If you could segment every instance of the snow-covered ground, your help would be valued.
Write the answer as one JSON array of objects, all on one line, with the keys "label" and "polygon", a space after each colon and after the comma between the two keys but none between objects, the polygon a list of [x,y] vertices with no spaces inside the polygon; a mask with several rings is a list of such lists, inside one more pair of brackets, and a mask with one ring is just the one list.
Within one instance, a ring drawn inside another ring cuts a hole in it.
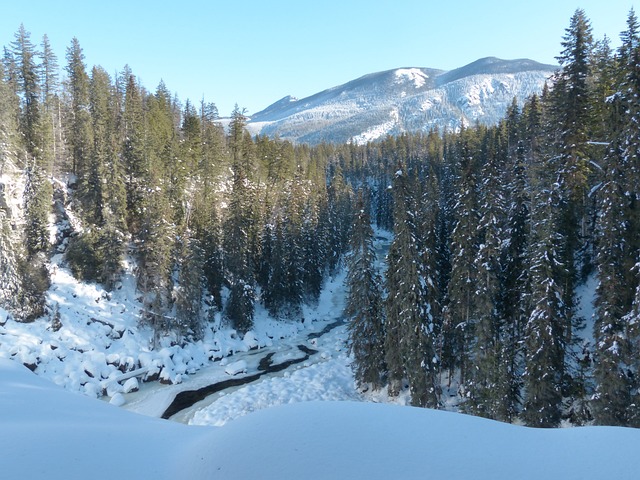
[{"label": "snow-covered ground", "polygon": [[[52,259],[50,270],[52,283],[46,298],[53,315],[26,324],[17,322],[5,311],[0,308],[0,358],[11,358],[34,369],[38,375],[66,388],[98,398],[105,391],[109,397],[125,392],[124,383],[131,371],[138,372],[140,380],[156,374],[165,382],[177,385],[188,379],[195,372],[229,362],[227,357],[235,353],[273,347],[287,348],[340,317],[343,308],[342,275],[328,282],[318,306],[304,308],[304,321],[278,321],[269,317],[266,311],[258,306],[256,310],[255,328],[242,337],[222,324],[220,315],[216,314],[212,327],[206,331],[204,339],[196,343],[176,344],[173,337],[164,338],[159,348],[152,349],[152,331],[139,323],[142,304],[138,301],[132,263],[127,261],[122,281],[113,292],[107,292],[99,285],[78,282],[63,264],[61,254]],[[59,311],[61,326],[58,330],[54,329],[52,318],[55,311]]]},{"label": "snow-covered ground", "polygon": [[[243,339],[227,328],[210,332],[202,343],[183,347],[165,345],[156,351],[149,348],[152,333],[138,326],[135,293],[131,271],[124,277],[120,289],[110,295],[94,285],[78,284],[60,264],[54,261],[49,301],[60,309],[62,328],[55,332],[49,319],[21,325],[0,312],[0,478],[40,479],[112,478],[267,479],[403,478],[492,479],[637,479],[640,474],[637,452],[640,430],[605,427],[593,427],[538,430],[447,412],[390,405],[383,392],[360,393],[355,389],[346,342],[346,324],[338,325],[322,335],[317,334],[340,318],[344,304],[343,274],[327,283],[317,307],[304,308],[305,322],[277,323],[259,309],[254,330]],[[227,379],[256,375],[261,360],[270,355],[272,365],[306,357],[297,345],[316,351],[305,360],[279,372],[266,374],[253,382],[217,393],[176,414],[170,421],[158,419],[178,394]],[[117,382],[128,368],[163,370],[170,385],[128,379]],[[390,236],[376,232],[380,257],[386,252]],[[99,401],[93,398],[104,389],[110,394]],[[126,393],[134,382],[140,391]],[[593,284],[583,294],[588,299]],[[35,367],[35,374],[21,364]],[[405,404],[405,396],[394,401]]]},{"label": "snow-covered ground", "polygon": [[16,361],[0,359],[0,470],[3,478],[66,480],[87,478],[104,479],[124,478],[185,479],[322,479],[423,479],[430,478],[494,480],[511,479],[638,479],[640,468],[637,455],[640,430],[608,427],[590,427],[548,430],[531,429],[448,412],[361,402],[309,402],[290,404],[258,411],[218,427],[194,427],[134,414],[64,389],[32,373]]}]

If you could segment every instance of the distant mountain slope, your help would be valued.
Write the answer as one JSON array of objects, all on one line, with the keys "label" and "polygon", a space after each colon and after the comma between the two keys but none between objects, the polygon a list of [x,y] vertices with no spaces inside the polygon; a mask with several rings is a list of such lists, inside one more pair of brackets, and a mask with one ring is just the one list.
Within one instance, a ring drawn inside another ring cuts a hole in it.
[{"label": "distant mountain slope", "polygon": [[318,144],[324,141],[342,143],[353,139],[360,144],[390,134],[398,134],[410,131],[428,131],[435,127],[442,129],[458,129],[463,121],[467,125],[476,122],[493,124],[500,120],[515,96],[520,103],[534,93],[539,93],[548,77],[553,73],[556,67],[526,59],[504,60],[488,57],[451,71],[423,68],[403,68],[370,74],[299,100],[289,95],[250,117],[249,126],[253,132],[279,137],[300,143]]}]

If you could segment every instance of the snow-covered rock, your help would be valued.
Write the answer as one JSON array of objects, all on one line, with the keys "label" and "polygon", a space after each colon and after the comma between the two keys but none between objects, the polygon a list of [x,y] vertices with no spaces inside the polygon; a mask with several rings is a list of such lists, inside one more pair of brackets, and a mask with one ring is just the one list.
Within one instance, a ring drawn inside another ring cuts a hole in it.
[{"label": "snow-covered rock", "polygon": [[123,389],[124,393],[129,393],[134,392],[139,390],[139,384],[137,378],[133,378],[127,379],[123,385]]},{"label": "snow-covered rock", "polygon": [[118,407],[122,406],[127,402],[122,394],[123,393],[115,393],[111,398],[109,402],[111,405],[118,406]]},{"label": "snow-covered rock", "polygon": [[241,360],[227,364],[225,369],[225,373],[232,376],[245,372],[247,368],[247,362],[244,360]]}]

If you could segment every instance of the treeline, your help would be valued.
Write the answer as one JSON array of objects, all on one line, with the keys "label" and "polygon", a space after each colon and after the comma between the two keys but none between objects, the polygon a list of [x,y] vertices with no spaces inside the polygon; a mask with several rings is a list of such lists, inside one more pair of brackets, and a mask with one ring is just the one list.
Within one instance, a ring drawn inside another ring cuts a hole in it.
[{"label": "treeline", "polygon": [[[358,197],[364,205],[370,196],[371,210],[361,207],[351,239],[348,312],[351,318],[351,343],[357,379],[362,386],[387,387],[394,396],[407,381],[414,405],[438,408],[454,403],[466,412],[504,421],[521,421],[530,426],[555,427],[566,419],[577,425],[595,420],[596,424],[640,426],[640,265],[639,261],[640,223],[640,31],[636,16],[631,10],[620,48],[613,52],[607,39],[594,41],[589,20],[581,9],[575,13],[563,39],[558,71],[540,96],[533,96],[520,108],[514,102],[503,121],[495,127],[474,126],[456,134],[404,136],[368,148],[370,193]],[[374,267],[369,211],[382,228],[393,224],[394,240],[389,251],[384,279],[380,279]],[[581,315],[579,288],[593,278],[597,279],[593,319]],[[593,337],[582,329],[593,320]]]},{"label": "treeline", "polygon": [[[254,138],[245,130],[246,116],[237,107],[226,130],[220,123],[215,105],[203,101],[198,105],[180,102],[161,82],[155,92],[146,91],[128,67],[112,77],[98,65],[88,70],[79,41],[74,38],[67,50],[63,77],[60,82],[58,62],[45,36],[38,49],[22,25],[9,48],[5,48],[0,74],[0,174],[12,174],[0,208],[1,231],[0,240],[0,304],[20,321],[30,321],[47,313],[44,294],[50,284],[47,266],[51,253],[64,251],[65,261],[79,280],[101,282],[107,289],[118,288],[124,260],[128,255],[135,260],[138,289],[143,303],[140,321],[153,327],[156,337],[197,340],[219,311],[229,324],[243,334],[252,328],[255,302],[260,300],[274,317],[300,319],[302,302],[317,302],[324,276],[335,271],[346,248],[351,215],[352,193],[334,159],[349,148],[325,146],[315,149],[260,137]],[[7,200],[18,179],[25,179],[22,215],[14,216]],[[50,232],[51,215],[55,216],[57,238]]]}]

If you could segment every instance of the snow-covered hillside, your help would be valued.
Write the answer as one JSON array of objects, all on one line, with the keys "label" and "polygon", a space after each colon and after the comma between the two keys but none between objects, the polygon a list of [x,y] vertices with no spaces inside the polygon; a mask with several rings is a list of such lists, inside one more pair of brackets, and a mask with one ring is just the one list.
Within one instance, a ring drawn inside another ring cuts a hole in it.
[{"label": "snow-covered hillside", "polygon": [[249,126],[253,134],[260,133],[302,143],[316,144],[325,141],[342,143],[353,139],[360,144],[388,135],[412,131],[428,131],[434,128],[456,130],[463,122],[466,126],[475,123],[494,124],[502,118],[514,97],[520,102],[535,93],[539,93],[555,67],[524,59],[507,61],[489,57],[448,72],[424,68],[404,68],[371,74],[303,99],[288,96],[252,116]]},{"label": "snow-covered hillside", "polygon": [[603,479],[629,480],[638,478],[637,446],[640,441],[640,430],[608,427],[590,427],[548,430],[540,430],[504,424],[449,412],[357,402],[313,402],[292,404],[253,413],[220,427],[191,427],[135,414],[65,390],[35,375],[15,361],[0,359],[0,468],[3,478],[66,480],[83,478],[226,479],[351,479],[430,478],[494,480],[511,479]]}]

